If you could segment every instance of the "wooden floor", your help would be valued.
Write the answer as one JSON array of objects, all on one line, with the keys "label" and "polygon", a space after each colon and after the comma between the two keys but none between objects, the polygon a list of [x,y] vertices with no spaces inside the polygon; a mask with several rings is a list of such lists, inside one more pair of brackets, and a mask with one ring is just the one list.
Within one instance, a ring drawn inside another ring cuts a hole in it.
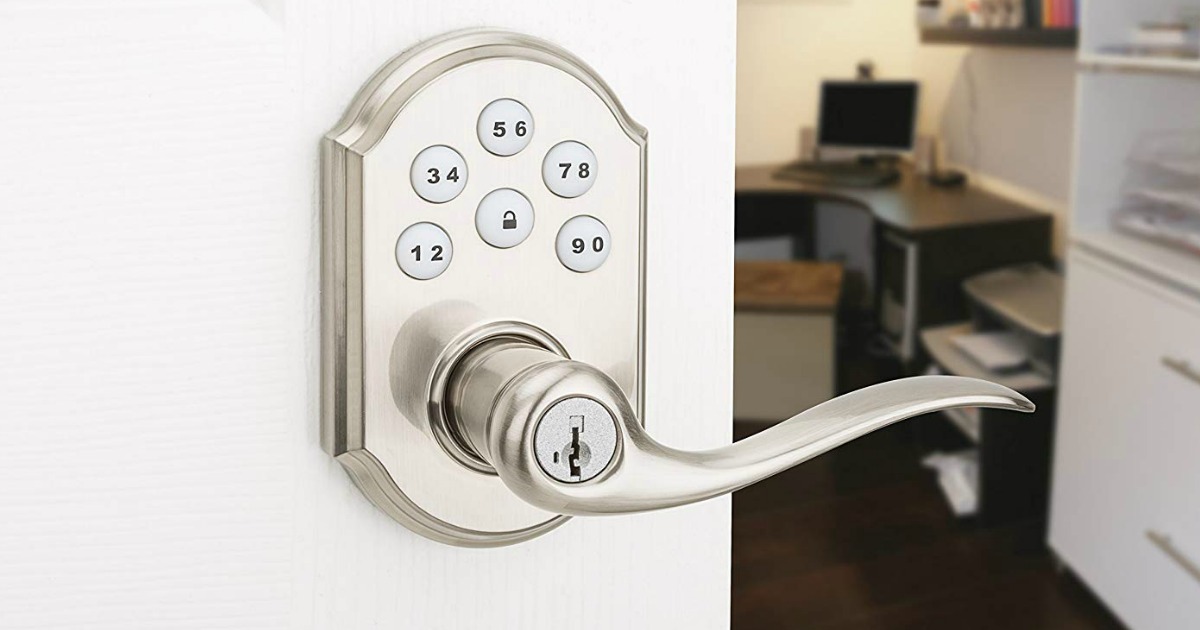
[{"label": "wooden floor", "polygon": [[[912,438],[912,428],[900,424],[857,441],[781,475],[734,495],[732,621],[733,630],[772,629],[1024,629],[1116,629],[1120,626],[1073,577],[1056,572],[1037,522],[983,530],[954,520],[950,514],[930,472],[919,467],[920,449]],[[755,431],[739,424],[738,439]]]}]

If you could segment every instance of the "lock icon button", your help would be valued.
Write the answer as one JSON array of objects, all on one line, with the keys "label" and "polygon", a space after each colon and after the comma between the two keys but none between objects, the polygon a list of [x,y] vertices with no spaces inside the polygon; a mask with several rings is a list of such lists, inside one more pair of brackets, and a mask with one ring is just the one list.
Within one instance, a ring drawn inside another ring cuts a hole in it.
[{"label": "lock icon button", "polygon": [[530,200],[517,190],[509,188],[500,188],[492,191],[483,197],[478,206],[475,217],[476,230],[484,241],[495,248],[505,249],[517,246],[528,238],[534,226],[534,210]]}]

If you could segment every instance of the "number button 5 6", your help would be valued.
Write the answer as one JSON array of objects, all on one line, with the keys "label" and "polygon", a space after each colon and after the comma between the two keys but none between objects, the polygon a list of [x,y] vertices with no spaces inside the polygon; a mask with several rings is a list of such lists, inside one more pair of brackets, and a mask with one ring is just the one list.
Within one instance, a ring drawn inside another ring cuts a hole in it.
[{"label": "number button 5 6", "polygon": [[480,142],[487,151],[498,156],[511,156],[523,150],[529,143],[533,135],[533,119],[528,109],[518,101],[511,99],[498,99],[487,105],[481,113],[477,125],[477,135]]}]

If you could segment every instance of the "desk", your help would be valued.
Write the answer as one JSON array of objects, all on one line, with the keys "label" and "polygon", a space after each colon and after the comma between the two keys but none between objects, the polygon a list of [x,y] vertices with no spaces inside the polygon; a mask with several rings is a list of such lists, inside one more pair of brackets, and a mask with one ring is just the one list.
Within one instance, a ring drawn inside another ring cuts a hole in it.
[{"label": "desk", "polygon": [[828,187],[773,177],[782,166],[737,167],[735,177],[735,192],[739,195],[802,197],[847,203],[870,212],[876,221],[893,229],[911,234],[933,230],[1016,221],[1041,220],[1049,221],[1049,216],[1025,206],[971,186],[960,188],[940,188],[928,184],[907,165],[902,166],[903,179],[894,186],[877,188]]},{"label": "desk", "polygon": [[975,187],[941,188],[927,184],[908,164],[903,164],[901,182],[884,188],[854,188],[817,185],[773,177],[782,165],[737,168],[735,183],[738,238],[784,233],[797,237],[796,258],[813,257],[814,211],[817,201],[839,202],[872,216],[875,277],[873,293],[877,322],[894,351],[906,366],[917,367],[919,355],[917,332],[923,327],[968,319],[967,307],[960,282],[983,271],[1025,262],[1051,263],[1052,216]]}]

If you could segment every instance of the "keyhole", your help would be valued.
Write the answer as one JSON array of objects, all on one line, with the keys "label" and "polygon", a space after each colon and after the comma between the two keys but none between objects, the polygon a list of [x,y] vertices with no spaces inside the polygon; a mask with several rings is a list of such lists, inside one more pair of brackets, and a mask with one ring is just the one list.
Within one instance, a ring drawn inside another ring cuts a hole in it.
[{"label": "keyhole", "polygon": [[590,463],[592,456],[592,452],[587,442],[580,438],[581,434],[586,431],[585,417],[581,415],[570,416],[570,424],[571,438],[561,449],[553,454],[552,459],[553,463],[566,467],[564,480],[579,481],[583,476],[583,469]]},{"label": "keyhole", "polygon": [[572,441],[569,447],[568,458],[569,473],[571,477],[580,477],[581,475],[579,434],[580,427],[572,427]]},{"label": "keyhole", "polygon": [[618,436],[616,423],[610,412],[593,400],[581,397],[572,397],[556,403],[541,418],[535,430],[535,453],[538,463],[546,474],[555,480],[566,483],[581,483],[593,479],[604,470],[613,459],[618,445]]}]

